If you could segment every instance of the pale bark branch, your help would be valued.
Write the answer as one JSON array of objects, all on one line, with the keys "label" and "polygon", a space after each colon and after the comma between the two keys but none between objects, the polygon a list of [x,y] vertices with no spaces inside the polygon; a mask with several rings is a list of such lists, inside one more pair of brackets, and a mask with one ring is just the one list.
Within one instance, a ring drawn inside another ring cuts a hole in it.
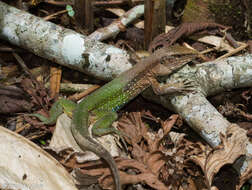
[{"label": "pale bark branch", "polygon": [[[230,123],[216,110],[206,98],[207,96],[217,94],[229,89],[248,87],[252,87],[252,74],[251,70],[252,66],[252,56],[250,53],[249,55],[236,57],[232,57],[214,62],[209,62],[191,67],[187,66],[178,72],[172,75],[167,82],[172,82],[181,80],[181,78],[189,80],[195,84],[196,92],[178,96],[156,96],[149,91],[146,92],[145,97],[160,103],[165,107],[179,113],[188,124],[205,140],[214,147],[220,144],[220,133],[225,134]],[[238,172],[244,172],[252,158],[252,144],[248,142],[246,149],[247,150],[246,159],[243,164],[243,170]],[[244,139],[244,143],[248,140]]]},{"label": "pale bark branch", "polygon": [[13,44],[19,46],[32,52],[37,55],[57,63],[80,71],[104,80],[110,80],[122,72],[129,69],[132,65],[129,61],[129,56],[126,51],[120,49],[113,46],[104,44],[100,42],[90,39],[83,35],[79,34],[72,30],[64,28],[50,22],[47,22],[40,18],[10,6],[0,1],[0,38],[4,39]]},{"label": "pale bark branch", "polygon": [[140,17],[144,14],[144,5],[138,5],[131,9],[122,16],[113,22],[109,25],[103,28],[101,28],[89,35],[89,38],[102,41],[109,38],[114,37],[121,31],[124,31],[127,25],[134,21],[135,20]]}]

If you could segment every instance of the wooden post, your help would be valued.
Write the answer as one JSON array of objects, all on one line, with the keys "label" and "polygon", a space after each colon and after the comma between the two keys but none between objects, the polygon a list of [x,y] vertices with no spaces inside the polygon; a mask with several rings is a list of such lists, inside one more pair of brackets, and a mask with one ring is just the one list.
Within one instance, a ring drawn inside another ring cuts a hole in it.
[{"label": "wooden post", "polygon": [[94,28],[94,24],[93,5],[93,0],[74,0],[74,6],[75,14],[75,18],[80,27],[89,33],[93,32]]},{"label": "wooden post", "polygon": [[247,30],[249,39],[252,40],[252,1],[250,0],[244,0],[245,5],[246,3],[246,8],[245,15],[247,23]]},{"label": "wooden post", "polygon": [[160,34],[165,32],[166,18],[166,0],[145,0],[145,11],[144,18],[145,16],[144,27],[144,45],[145,49],[148,49],[148,47],[153,38]]}]

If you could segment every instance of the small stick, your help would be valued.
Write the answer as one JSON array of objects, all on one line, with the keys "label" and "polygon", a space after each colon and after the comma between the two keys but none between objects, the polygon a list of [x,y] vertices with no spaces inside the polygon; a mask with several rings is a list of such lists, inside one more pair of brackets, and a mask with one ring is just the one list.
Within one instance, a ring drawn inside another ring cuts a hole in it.
[{"label": "small stick", "polygon": [[50,66],[50,97],[52,98],[56,98],[54,97],[58,96],[60,89],[60,84],[62,73],[62,72],[61,68],[52,66],[51,68]]},{"label": "small stick", "polygon": [[100,88],[100,85],[95,85],[82,92],[69,97],[67,98],[70,100],[74,101],[79,100],[84,97],[91,93],[97,89]]},{"label": "small stick", "polygon": [[226,58],[235,54],[239,52],[249,46],[247,45],[249,44],[245,44],[243,45],[242,45],[232,51],[229,52],[217,58],[216,60],[220,60]]},{"label": "small stick", "polygon": [[62,10],[57,12],[47,16],[43,18],[45,21],[48,21],[52,19],[56,16],[66,13],[67,13],[67,10]]},{"label": "small stick", "polygon": [[[121,5],[129,4],[129,0],[115,0],[113,1],[95,1],[94,4],[95,6],[100,7],[117,7]],[[68,0],[63,2],[59,1],[49,0],[44,0],[44,2],[52,5],[61,6],[72,5],[74,4],[72,0]],[[131,3],[134,5],[138,5],[143,3],[145,1],[143,0],[130,0],[130,4]]]}]

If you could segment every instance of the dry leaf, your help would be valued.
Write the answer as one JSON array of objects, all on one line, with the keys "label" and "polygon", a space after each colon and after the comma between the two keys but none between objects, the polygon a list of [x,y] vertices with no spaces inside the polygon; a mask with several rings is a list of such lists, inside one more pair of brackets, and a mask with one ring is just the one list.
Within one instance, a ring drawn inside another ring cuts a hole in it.
[{"label": "dry leaf", "polygon": [[0,185],[1,189],[38,189],[42,190],[55,189],[59,189],[76,190],[76,188],[72,178],[62,165],[50,155],[35,144],[27,139],[0,126],[0,168]]},{"label": "dry leaf", "polygon": [[217,147],[211,152],[204,155],[198,156],[191,159],[200,166],[205,174],[206,179],[209,186],[210,188],[211,186],[214,175],[220,170],[220,168],[227,164],[232,164],[238,158],[246,153],[246,145],[248,141],[247,140],[246,131],[235,124],[233,124],[229,126],[225,136],[221,134],[222,145],[221,145]]}]

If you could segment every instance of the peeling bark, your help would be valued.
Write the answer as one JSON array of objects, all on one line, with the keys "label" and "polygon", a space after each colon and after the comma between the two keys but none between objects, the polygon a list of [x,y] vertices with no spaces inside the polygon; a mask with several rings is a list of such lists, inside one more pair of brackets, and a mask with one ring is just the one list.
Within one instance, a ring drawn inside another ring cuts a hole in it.
[{"label": "peeling bark", "polygon": [[113,46],[104,44],[100,42],[90,39],[83,35],[81,35],[72,30],[64,28],[50,22],[47,22],[40,18],[10,6],[0,1],[0,38],[4,39],[15,45],[19,46],[32,52],[37,55],[57,63],[80,71],[104,80],[110,80],[122,72],[131,68],[131,64],[129,61],[129,56],[126,51],[120,49]]}]

